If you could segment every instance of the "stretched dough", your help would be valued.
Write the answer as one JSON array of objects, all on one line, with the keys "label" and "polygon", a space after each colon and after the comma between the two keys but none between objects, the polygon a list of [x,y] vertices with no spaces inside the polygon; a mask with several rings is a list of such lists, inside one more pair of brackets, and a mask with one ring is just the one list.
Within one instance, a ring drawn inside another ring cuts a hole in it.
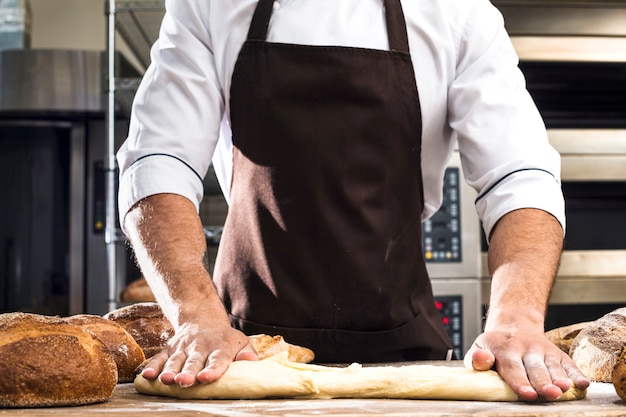
[{"label": "stretched dough", "polygon": [[[380,366],[364,367],[356,363],[346,367],[334,367],[290,362],[285,353],[259,361],[237,361],[232,363],[227,371],[218,381],[208,384],[200,384],[187,388],[182,388],[176,385],[166,385],[156,380],[148,380],[138,375],[133,384],[139,393],[172,397],[182,399],[249,399],[272,398],[306,398],[317,399],[340,398],[378,398],[491,401],[519,401],[520,399],[495,371],[476,371],[463,367],[453,367],[430,365]],[[586,394],[585,390],[571,388],[558,401],[582,399]]]}]

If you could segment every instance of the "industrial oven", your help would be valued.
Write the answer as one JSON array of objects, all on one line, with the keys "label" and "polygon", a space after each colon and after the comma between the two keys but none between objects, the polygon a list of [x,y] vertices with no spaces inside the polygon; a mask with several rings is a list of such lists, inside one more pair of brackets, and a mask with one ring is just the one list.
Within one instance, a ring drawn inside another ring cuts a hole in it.
[{"label": "industrial oven", "polygon": [[[0,51],[0,236],[0,311],[25,311],[55,315],[63,315],[83,313],[102,314],[107,312],[108,291],[106,253],[104,237],[105,205],[105,117],[103,109],[102,76],[102,55],[99,51],[23,50]],[[118,255],[117,275],[121,286],[137,277],[138,273],[127,245],[120,243],[116,248]],[[128,122],[126,112],[120,111],[115,137],[121,143],[126,133]]]}]

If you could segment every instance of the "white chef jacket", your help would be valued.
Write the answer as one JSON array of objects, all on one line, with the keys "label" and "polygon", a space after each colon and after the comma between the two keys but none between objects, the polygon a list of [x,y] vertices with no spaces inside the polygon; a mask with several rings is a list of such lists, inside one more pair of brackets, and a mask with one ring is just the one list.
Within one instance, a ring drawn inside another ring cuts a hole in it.
[{"label": "white chef jacket", "polygon": [[[476,208],[487,236],[499,218],[508,212],[520,208],[540,208],[552,214],[565,226],[564,202],[560,186],[560,156],[548,143],[546,129],[535,105],[526,89],[524,77],[517,67],[518,59],[504,26],[501,14],[488,0],[402,0],[422,112],[422,166],[425,207],[421,215],[423,220],[435,213],[442,201],[443,174],[451,154],[458,145],[465,179],[477,192]],[[187,197],[198,207],[203,197],[203,179],[212,160],[227,202],[232,168],[232,143],[228,126],[231,75],[240,49],[246,37],[257,0],[165,0],[166,12],[158,39],[151,51],[151,61],[134,100],[128,137],[117,154],[120,170],[119,209],[122,220],[129,209],[142,198],[159,193],[174,193]],[[267,41],[311,45],[333,45],[388,50],[383,0],[276,0]]]}]

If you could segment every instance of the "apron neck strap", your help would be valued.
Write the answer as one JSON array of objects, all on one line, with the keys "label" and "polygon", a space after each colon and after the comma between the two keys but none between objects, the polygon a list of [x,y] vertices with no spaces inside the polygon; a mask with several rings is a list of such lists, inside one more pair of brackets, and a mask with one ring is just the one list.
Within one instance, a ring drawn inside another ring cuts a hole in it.
[{"label": "apron neck strap", "polygon": [[[391,51],[409,53],[408,41],[405,17],[399,0],[384,0],[386,20],[390,49]],[[266,41],[269,24],[273,9],[274,0],[259,0],[252,19],[248,34],[247,40]]]}]

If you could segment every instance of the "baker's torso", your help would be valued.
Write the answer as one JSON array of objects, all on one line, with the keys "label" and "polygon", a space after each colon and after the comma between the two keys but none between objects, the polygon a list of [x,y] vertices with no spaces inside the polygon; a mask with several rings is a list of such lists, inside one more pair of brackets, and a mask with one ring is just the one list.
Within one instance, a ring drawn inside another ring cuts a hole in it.
[{"label": "baker's torso", "polygon": [[236,62],[231,88],[231,111],[233,151],[233,176],[230,191],[231,203],[213,277],[235,325],[248,333],[279,333],[292,341],[314,348],[321,361],[380,361],[443,358],[450,346],[435,308],[421,250],[421,214],[423,207],[421,168],[421,117],[418,93],[408,46],[404,17],[398,0],[386,0],[386,18],[391,51],[337,46],[310,46],[266,42],[268,22],[274,9],[271,1],[260,0],[249,36]]}]

